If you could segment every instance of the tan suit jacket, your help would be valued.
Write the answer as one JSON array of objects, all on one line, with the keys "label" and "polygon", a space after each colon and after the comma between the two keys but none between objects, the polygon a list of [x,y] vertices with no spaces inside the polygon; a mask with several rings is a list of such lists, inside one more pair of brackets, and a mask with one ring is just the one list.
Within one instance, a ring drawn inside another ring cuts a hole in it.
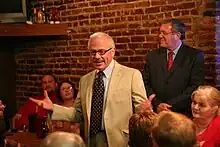
[{"label": "tan suit jacket", "polygon": [[[128,141],[128,128],[129,120],[133,113],[135,108],[142,102],[146,100],[146,92],[144,87],[143,80],[141,74],[138,70],[121,65],[119,63],[115,62],[108,88],[104,114],[104,121],[107,138],[108,143],[109,147],[127,147]],[[94,70],[81,78],[79,85],[79,92],[75,101],[73,108],[65,108],[54,104],[54,108],[52,116],[53,121],[54,120],[80,121],[84,121],[85,129],[85,138],[88,139],[89,137],[89,131],[91,107],[92,89],[96,71]]]}]

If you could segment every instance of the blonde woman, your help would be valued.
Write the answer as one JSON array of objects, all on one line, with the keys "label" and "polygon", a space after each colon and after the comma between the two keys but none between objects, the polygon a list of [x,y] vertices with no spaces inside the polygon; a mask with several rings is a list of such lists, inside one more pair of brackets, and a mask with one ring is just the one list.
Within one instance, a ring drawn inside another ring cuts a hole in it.
[{"label": "blonde woman", "polygon": [[196,129],[197,137],[201,147],[213,147],[220,146],[220,118],[219,114],[220,100],[220,92],[215,88],[211,86],[200,86],[192,93],[191,100],[192,98],[191,110],[192,108],[193,121],[194,121],[196,125]]}]

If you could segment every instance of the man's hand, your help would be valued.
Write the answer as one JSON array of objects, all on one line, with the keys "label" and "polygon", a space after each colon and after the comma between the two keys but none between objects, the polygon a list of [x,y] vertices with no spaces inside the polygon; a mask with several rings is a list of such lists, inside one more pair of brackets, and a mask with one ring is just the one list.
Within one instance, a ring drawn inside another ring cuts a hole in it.
[{"label": "man's hand", "polygon": [[168,104],[164,103],[160,103],[157,107],[157,113],[160,113],[162,111],[171,111],[168,109],[172,107],[172,106]]},{"label": "man's hand", "polygon": [[4,116],[4,112],[5,106],[0,99],[0,117],[3,117]]},{"label": "man's hand", "polygon": [[153,112],[152,105],[153,104],[151,104],[153,99],[154,99],[156,95],[154,94],[153,94],[149,96],[148,100],[147,100],[143,102],[137,107],[136,112],[145,112],[143,111],[148,112]]},{"label": "man's hand", "polygon": [[44,90],[44,99],[42,100],[38,100],[30,97],[29,99],[34,102],[39,106],[44,108],[44,109],[53,111],[53,104],[49,97],[48,98],[48,94],[46,90]]}]

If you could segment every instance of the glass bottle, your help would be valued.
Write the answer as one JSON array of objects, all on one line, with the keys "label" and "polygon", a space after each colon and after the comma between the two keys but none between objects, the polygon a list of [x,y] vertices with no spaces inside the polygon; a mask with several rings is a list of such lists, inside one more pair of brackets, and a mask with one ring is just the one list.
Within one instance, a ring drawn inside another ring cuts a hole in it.
[{"label": "glass bottle", "polygon": [[47,14],[46,10],[45,5],[42,5],[42,9],[43,19],[43,23],[47,23]]},{"label": "glass bottle", "polygon": [[42,126],[43,138],[47,136],[49,132],[48,122],[47,121],[47,117],[44,117],[42,124]]},{"label": "glass bottle", "polygon": [[38,23],[42,24],[40,23],[44,23],[44,15],[42,9],[42,5],[40,5],[37,15],[38,21]]},{"label": "glass bottle", "polygon": [[47,122],[47,117],[46,116],[44,117],[38,117],[37,122],[37,133],[36,131],[37,138],[40,138],[41,139],[46,137],[49,132],[49,130]]},{"label": "glass bottle", "polygon": [[33,11],[32,21],[35,25],[36,24],[38,23],[37,19],[38,21],[37,14],[37,8],[35,7],[34,6]]}]

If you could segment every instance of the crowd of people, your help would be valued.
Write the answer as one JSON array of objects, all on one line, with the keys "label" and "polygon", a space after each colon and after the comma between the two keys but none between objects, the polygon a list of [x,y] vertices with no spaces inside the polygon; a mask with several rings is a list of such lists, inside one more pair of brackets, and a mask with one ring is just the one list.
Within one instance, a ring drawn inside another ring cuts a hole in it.
[{"label": "crowd of people", "polygon": [[[42,90],[43,96],[32,98],[23,106],[19,110],[13,119],[13,127],[20,128],[24,125],[29,127],[28,116],[34,114],[58,121],[74,122],[80,124],[81,133],[81,137],[74,133],[60,132],[55,132],[46,137],[42,143],[42,147],[57,147],[64,143],[66,147],[82,147],[86,146],[93,147],[195,147],[213,147],[220,146],[220,93],[214,86],[204,86],[204,55],[203,51],[191,47],[182,42],[185,37],[186,28],[185,24],[176,19],[169,19],[161,23],[158,36],[160,48],[154,50],[147,54],[146,63],[144,67],[143,73],[136,69],[127,67],[120,64],[114,59],[116,49],[114,41],[108,34],[101,32],[97,32],[91,35],[88,42],[88,46],[94,70],[80,78],[78,93],[75,86],[70,81],[62,81],[59,86],[54,75],[50,74],[42,76]],[[0,112],[4,111],[4,105],[0,102]]]}]

